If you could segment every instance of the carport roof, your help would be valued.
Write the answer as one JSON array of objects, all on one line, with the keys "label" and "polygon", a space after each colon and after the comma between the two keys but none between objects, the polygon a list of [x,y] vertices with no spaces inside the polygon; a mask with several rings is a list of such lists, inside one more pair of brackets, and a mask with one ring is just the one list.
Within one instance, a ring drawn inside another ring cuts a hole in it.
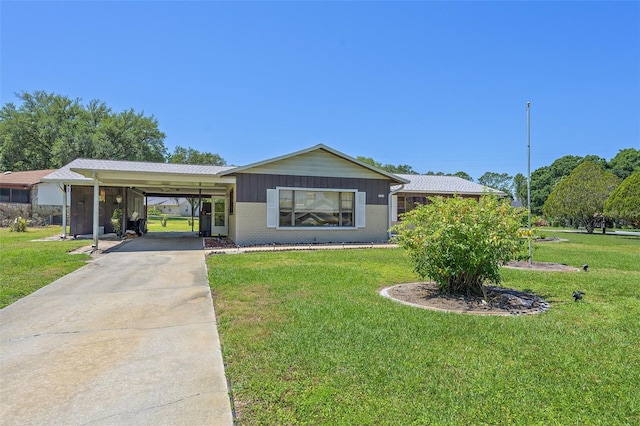
[{"label": "carport roof", "polygon": [[235,168],[231,166],[194,165],[182,164],[124,161],[92,159],[76,159],[67,165],[42,178],[43,181],[51,181],[79,185],[91,185],[93,181],[92,176],[96,176],[101,185],[112,186],[126,186],[139,188],[147,193],[165,193],[170,192],[178,194],[197,193],[199,189],[208,190],[214,190],[218,184],[230,183],[233,179],[220,177],[221,172]]}]

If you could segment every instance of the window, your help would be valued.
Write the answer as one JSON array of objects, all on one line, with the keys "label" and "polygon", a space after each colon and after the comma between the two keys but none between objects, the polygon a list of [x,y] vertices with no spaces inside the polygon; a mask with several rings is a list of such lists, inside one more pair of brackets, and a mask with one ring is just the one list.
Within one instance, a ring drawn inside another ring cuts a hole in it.
[{"label": "window", "polygon": [[364,227],[364,215],[366,200],[366,193],[353,190],[328,190],[281,188],[267,190],[267,198],[268,210],[267,227],[290,228],[347,228]]},{"label": "window", "polygon": [[306,227],[329,226],[338,227],[343,226],[352,227],[354,220],[353,216],[354,210],[353,206],[354,192],[295,190],[279,190],[279,227]]},{"label": "window", "polygon": [[28,204],[30,201],[30,189],[20,189],[4,188],[0,188],[0,202],[6,202]]},{"label": "window", "polygon": [[409,212],[415,208],[418,204],[423,205],[428,203],[427,197],[419,196],[406,196],[400,195],[397,199],[397,211],[398,215]]}]

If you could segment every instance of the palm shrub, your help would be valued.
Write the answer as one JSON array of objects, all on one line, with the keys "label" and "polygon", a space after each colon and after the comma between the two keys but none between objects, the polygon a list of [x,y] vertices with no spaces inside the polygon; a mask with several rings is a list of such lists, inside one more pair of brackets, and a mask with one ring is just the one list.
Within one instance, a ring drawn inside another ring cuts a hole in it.
[{"label": "palm shrub", "polygon": [[496,196],[487,194],[478,200],[456,196],[451,198],[437,197],[430,198],[430,203],[421,205],[402,216],[402,221],[393,227],[393,231],[397,232],[396,240],[399,245],[406,250],[413,263],[415,272],[423,279],[429,278],[436,282],[443,293],[484,294],[483,284],[488,281],[498,285],[500,281],[499,266],[507,261],[524,257],[526,240],[521,238],[520,227],[524,210],[511,208],[508,200],[499,200]]}]

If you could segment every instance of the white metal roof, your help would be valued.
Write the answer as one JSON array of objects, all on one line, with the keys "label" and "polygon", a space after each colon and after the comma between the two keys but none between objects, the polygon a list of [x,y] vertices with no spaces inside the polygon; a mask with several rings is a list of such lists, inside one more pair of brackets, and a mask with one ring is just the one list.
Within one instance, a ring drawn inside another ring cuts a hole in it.
[{"label": "white metal roof", "polygon": [[[481,195],[485,193],[490,192],[500,195],[506,195],[504,192],[455,176],[417,175],[399,174],[397,176],[401,177],[409,181],[400,192],[407,193],[417,193],[440,194]],[[393,189],[398,189],[398,186]]]}]

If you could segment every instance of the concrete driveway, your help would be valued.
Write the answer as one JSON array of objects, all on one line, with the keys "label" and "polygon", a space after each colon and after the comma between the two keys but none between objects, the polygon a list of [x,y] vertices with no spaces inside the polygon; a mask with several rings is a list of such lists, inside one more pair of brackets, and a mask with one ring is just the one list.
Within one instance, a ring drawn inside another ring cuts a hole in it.
[{"label": "concrete driveway", "polygon": [[201,239],[183,234],[153,234],[149,233],[91,261],[88,265],[62,278],[0,311],[0,424],[5,425],[231,425],[232,417],[211,295],[208,285]]}]

